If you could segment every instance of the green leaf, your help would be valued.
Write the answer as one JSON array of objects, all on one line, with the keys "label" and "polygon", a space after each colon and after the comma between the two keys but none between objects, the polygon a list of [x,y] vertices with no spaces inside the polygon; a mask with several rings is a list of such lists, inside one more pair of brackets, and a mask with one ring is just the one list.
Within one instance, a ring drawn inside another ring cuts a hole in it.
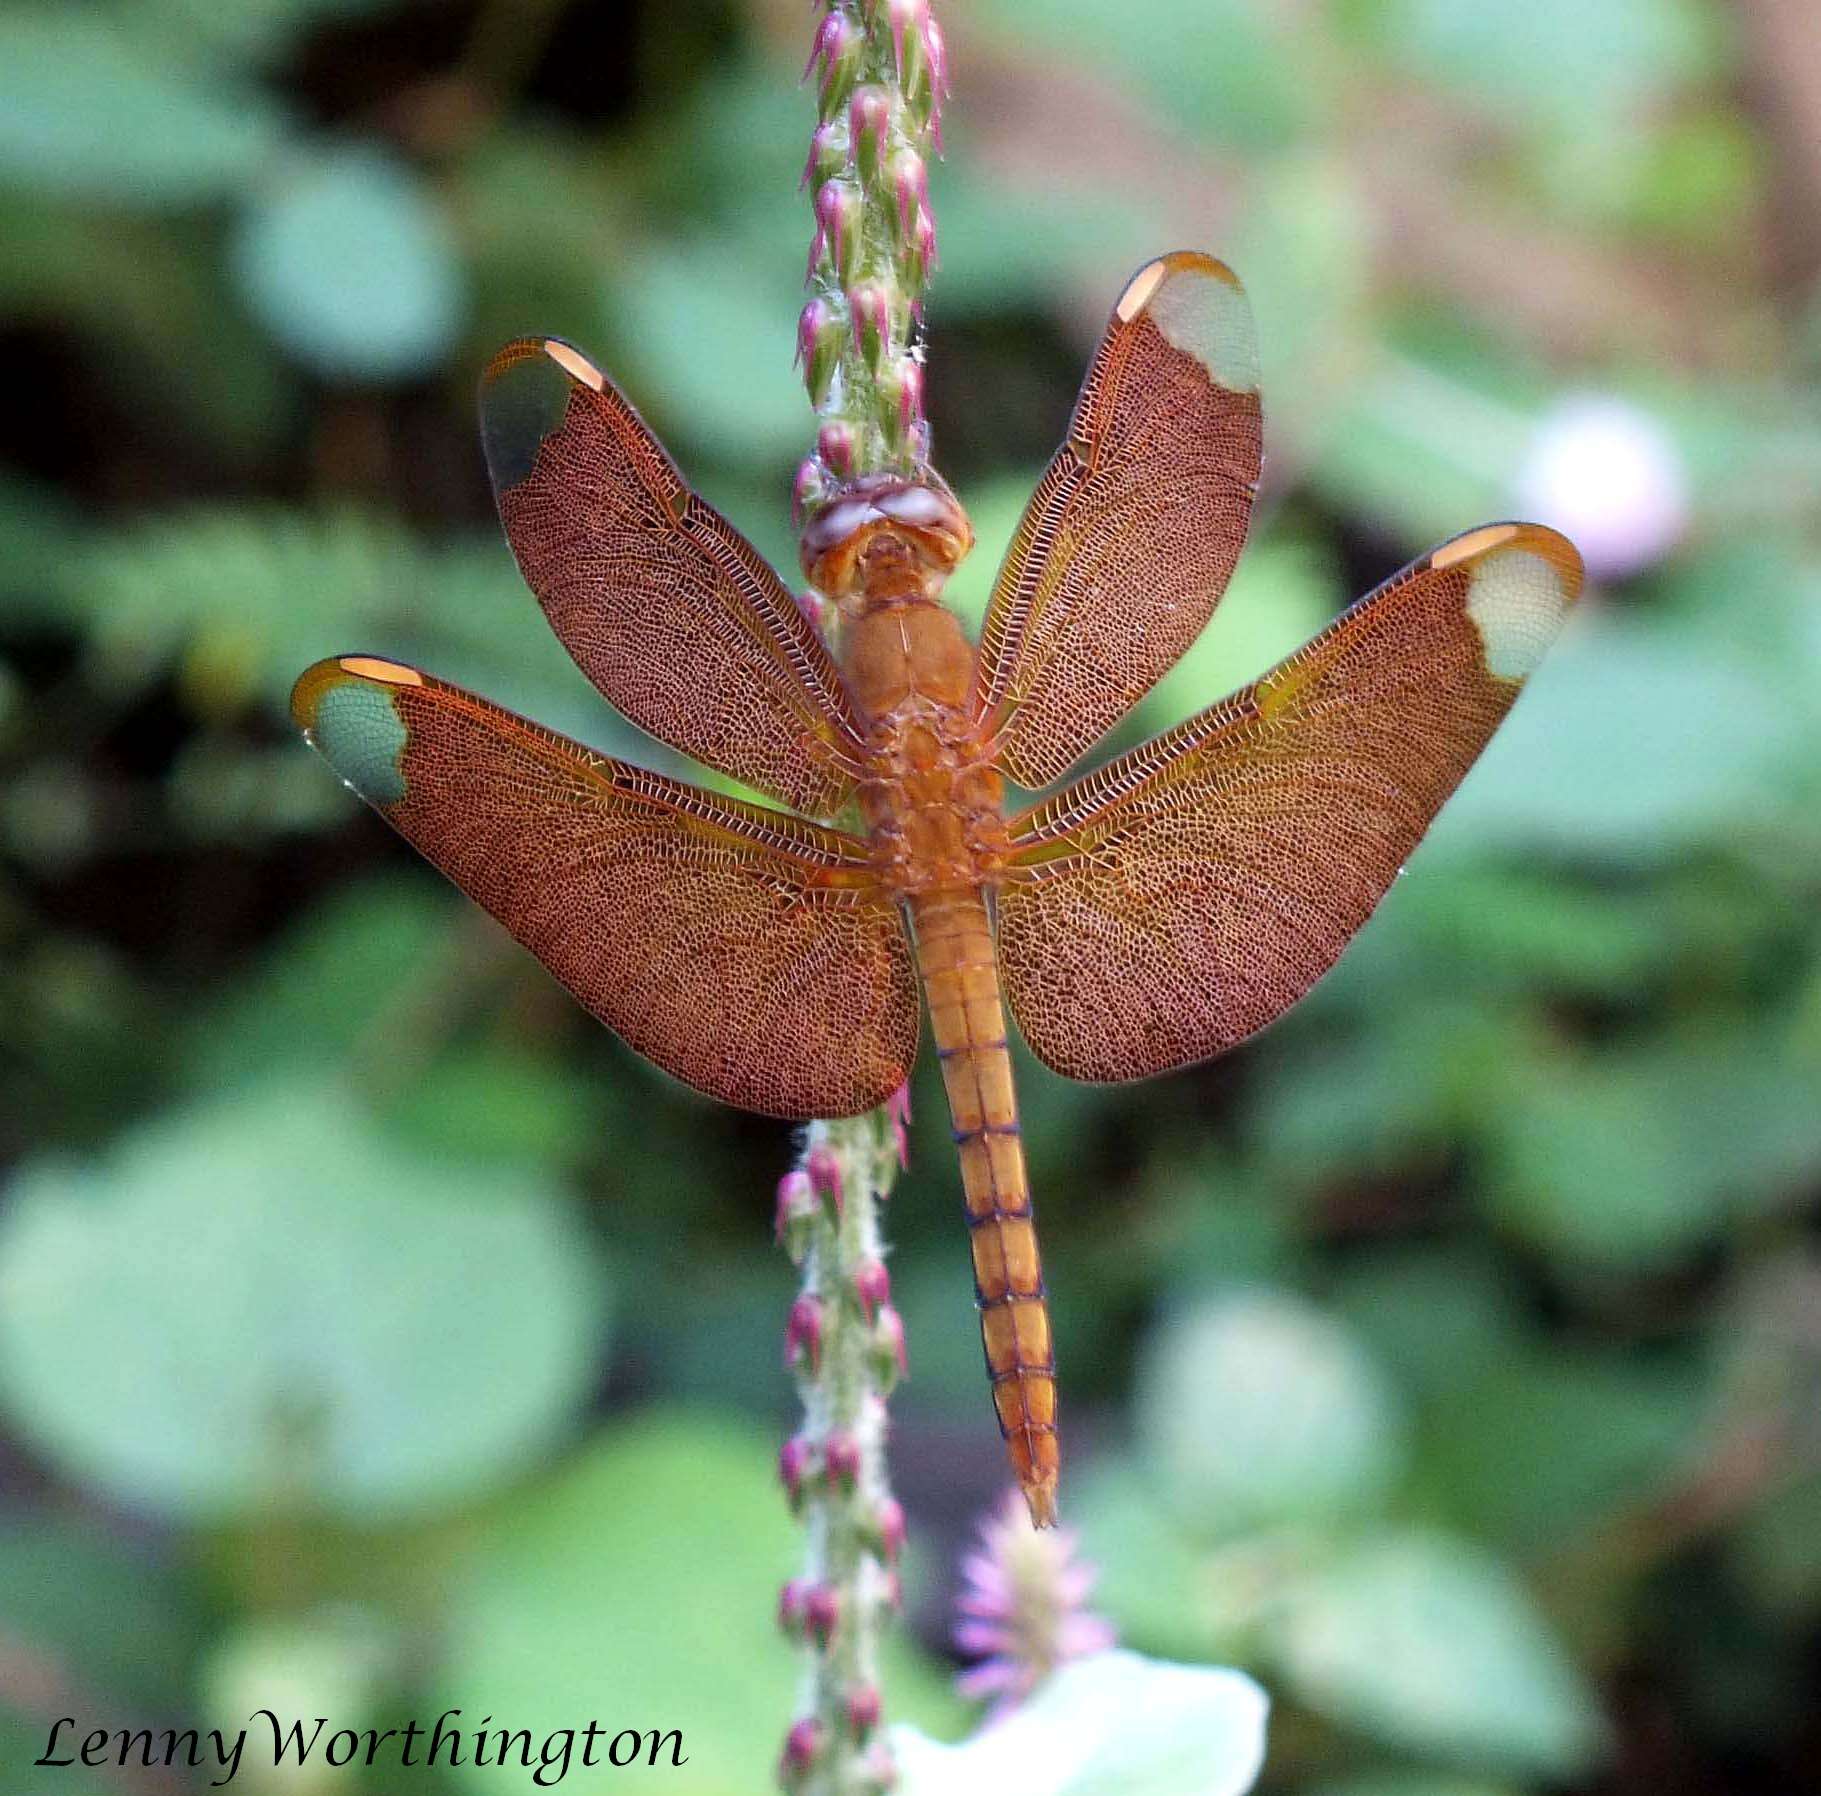
[{"label": "green leaf", "polygon": [[[1462,990],[1432,989],[1430,976],[1403,959],[1380,1006],[1344,1036],[1319,1025],[1320,1012],[1312,1009],[1266,1050],[1267,1075],[1247,1128],[1259,1160],[1277,1180],[1308,1188],[1325,1178],[1395,1173],[1442,1156],[1475,1110],[1470,1098],[1511,1052],[1511,1020],[1506,1013]],[[1370,996],[1373,968],[1361,946],[1362,962],[1335,975],[1336,985],[1313,1002],[1340,1008],[1356,993]],[[1364,1012],[1364,1002],[1346,1006]]]},{"label": "green leaf", "polygon": [[1288,1599],[1273,1628],[1272,1655],[1301,1702],[1396,1748],[1493,1770],[1566,1779],[1587,1770],[1599,1753],[1604,1731],[1590,1691],[1560,1645],[1501,1564],[1462,1543],[1435,1535],[1413,1532],[1378,1536],[1309,1578]]},{"label": "green leaf", "polygon": [[1103,1459],[1089,1466],[1073,1483],[1067,1505],[1071,1527],[1079,1527],[1088,1560],[1099,1571],[1092,1604],[1116,1623],[1122,1640],[1151,1654],[1190,1660],[1240,1659],[1251,1652],[1260,1615],[1270,1606],[1288,1568],[1299,1565],[1311,1546],[1307,1536],[1299,1532],[1249,1534],[1212,1549],[1192,1539],[1161,1502],[1153,1479],[1131,1463]]},{"label": "green leaf", "polygon": [[191,1060],[195,1082],[206,1089],[219,1089],[246,1075],[247,1069],[320,1068],[338,1064],[374,1026],[384,1009],[432,975],[437,949],[446,938],[450,907],[430,881],[388,876],[333,890],[316,909],[299,918],[257,969],[247,973],[196,1019]]},{"label": "green leaf", "polygon": [[215,70],[205,74],[147,39],[121,30],[96,8],[31,9],[14,6],[0,12],[0,178],[50,194],[141,207],[188,206],[236,191],[255,178],[280,141],[283,125],[273,105],[255,89]]},{"label": "green leaf", "polygon": [[1203,1570],[1208,1556],[1190,1541],[1158,1499],[1153,1480],[1129,1464],[1108,1460],[1090,1466],[1074,1481],[1069,1497],[1069,1525],[1079,1530],[1088,1559],[1098,1571],[1093,1604],[1117,1622],[1120,1638],[1151,1652],[1186,1658],[1210,1656],[1216,1636],[1204,1611],[1217,1596]]},{"label": "green leaf", "polygon": [[941,1745],[904,1726],[893,1731],[904,1796],[1126,1796],[1240,1796],[1252,1787],[1263,1764],[1268,1698],[1254,1681],[1235,1671],[1147,1660],[1129,1651],[1110,1651],[1065,1666],[1017,1710],[959,1745]]},{"label": "green leaf", "polygon": [[[1029,54],[1033,30],[1051,50],[1063,47],[1097,74],[1136,85],[1189,131],[1239,148],[1260,150],[1283,146],[1307,126],[1312,92],[1298,54],[1304,47],[1292,30],[1274,25],[1276,14],[1241,0],[1131,0],[1114,10],[1089,0],[1046,0],[1039,25],[1015,0],[994,0],[984,10],[1009,41],[1004,54]],[[1055,122],[1059,130],[1070,126],[1066,111]]]},{"label": "green leaf", "polygon": [[194,56],[205,53],[217,59],[254,60],[269,65],[319,26],[377,11],[389,4],[389,0],[235,0],[233,5],[221,5],[218,0],[114,0],[120,14],[143,35],[151,35]]},{"label": "green leaf", "polygon": [[1468,1776],[1459,1776],[1427,1770],[1399,1770],[1366,1773],[1336,1782],[1323,1782],[1309,1791],[1306,1796],[1522,1796],[1514,1786]]},{"label": "green leaf", "polygon": [[177,1573],[139,1546],[105,1534],[97,1527],[74,1520],[26,1517],[0,1528],[0,1599],[12,1668],[6,1682],[23,1692],[26,1666],[79,1668],[84,1686],[134,1709],[173,1711],[185,1700],[187,1671],[203,1640],[199,1607]]},{"label": "green leaf", "polygon": [[[519,115],[489,133],[456,165],[451,200],[461,224],[475,291],[465,342],[473,346],[475,370],[506,340],[533,332],[563,337],[591,356],[610,349],[603,312],[603,278],[634,240],[630,222],[646,208],[643,197],[614,164],[601,158],[593,134],[580,135],[553,122]],[[748,145],[730,153],[756,162]]]},{"label": "green leaf", "polygon": [[[1293,465],[1306,459],[1345,418],[1345,399],[1374,358],[1370,235],[1357,199],[1355,169],[1325,147],[1313,145],[1260,166],[1246,181],[1247,205],[1235,227],[1215,249],[1236,271],[1247,289],[1258,326],[1269,457],[1287,454]],[[1346,593],[1328,602],[1322,622],[1357,595]]]},{"label": "green leaf", "polygon": [[[1121,282],[1159,248],[1168,214],[1143,190],[1079,180],[1065,187],[1046,170],[1025,175],[1012,168],[984,178],[975,173],[981,162],[969,152],[965,118],[955,124],[953,159],[932,177],[941,232],[943,267],[935,290],[940,317],[956,313],[991,316],[1078,304],[1084,365],[1104,316],[1118,296]],[[1072,391],[1055,394],[1059,426]]]},{"label": "green leaf", "polygon": [[87,1166],[35,1162],[16,1176],[0,1243],[0,1395],[21,1431],[66,1470],[133,1506],[188,1517],[233,1517],[274,1503],[370,1518],[450,1503],[516,1474],[563,1433],[591,1387],[600,1352],[603,1298],[594,1255],[572,1207],[528,1175],[400,1150],[339,1090],[298,1082],[253,1091],[148,1125],[107,1160]]},{"label": "green leaf", "polygon": [[[261,505],[209,506],[160,515],[104,533],[77,549],[67,575],[73,607],[85,626],[94,679],[116,693],[134,694],[173,673],[199,715],[226,718],[259,701],[280,718],[293,681],[306,665],[328,653],[368,648],[414,662],[592,745],[631,753],[647,764],[665,765],[663,752],[602,703],[548,629],[497,533],[427,547],[390,519],[342,509],[314,512]],[[186,794],[200,820],[210,811],[204,794]],[[334,782],[318,766],[318,787],[333,798]]]},{"label": "green leaf", "polygon": [[1431,829],[1425,852],[1551,849],[1647,866],[1698,842],[1746,840],[1782,826],[1788,772],[1815,752],[1803,713],[1777,701],[1770,667],[1643,627],[1585,618],[1545,660],[1505,724]]},{"label": "green leaf", "polygon": [[328,651],[346,649],[381,619],[404,616],[425,577],[413,540],[394,523],[345,511],[316,515],[268,507],[208,507],[158,516],[99,537],[73,570],[73,591],[89,625],[89,653],[102,683],[130,693],[180,665],[195,704],[211,714],[229,713],[262,693],[277,707],[304,666]]},{"label": "green leaf", "polygon": [[1486,1250],[1451,1240],[1448,1244],[1381,1251],[1344,1270],[1334,1297],[1340,1312],[1402,1386],[1430,1400],[1459,1393],[1464,1403],[1523,1338],[1521,1301],[1513,1282]]},{"label": "green leaf", "polygon": [[451,1152],[468,1159],[560,1165],[577,1163],[596,1143],[601,1117],[601,1105],[577,1076],[530,1054],[504,1046],[463,1047],[442,1055],[405,1089],[388,1117],[401,1134],[429,1151]]},{"label": "green leaf", "polygon": [[1585,128],[1598,128],[1605,120],[1639,112],[1677,86],[1717,71],[1719,32],[1696,0],[1480,0],[1468,7],[1451,0],[1392,0],[1372,14],[1376,40],[1395,56],[1400,73],[1425,79],[1450,92],[1473,95],[1492,108],[1551,129],[1573,131],[1589,113]]},{"label": "green leaf", "polygon": [[1726,1551],[1734,1574],[1764,1613],[1777,1620],[1802,1625],[1821,1612],[1821,1473],[1812,1472],[1768,1494],[1747,1514]]},{"label": "green leaf", "polygon": [[1666,1040],[1600,1056],[1543,1062],[1524,1076],[1487,1120],[1493,1160],[1486,1195],[1499,1219],[1538,1242],[1568,1266],[1601,1271],[1650,1271],[1672,1266],[1734,1221],[1794,1196],[1821,1165],[1821,1112],[1814,1103],[1813,1069],[1804,1059],[1750,1035],[1726,1032],[1685,1040]]},{"label": "green leaf", "polygon": [[[50,1727],[39,1714],[28,1715],[15,1709],[4,1694],[0,1694],[0,1763],[22,1766],[30,1764],[45,1752]],[[84,1770],[78,1763],[67,1769],[60,1769],[56,1786],[59,1796],[117,1796],[118,1785],[107,1771]],[[59,1742],[60,1749],[68,1751],[73,1738],[79,1751],[82,1735],[65,1728]]]},{"label": "green leaf", "polygon": [[1622,1000],[1638,991],[1661,967],[1666,941],[1661,888],[1640,891],[1572,880],[1558,867],[1453,859],[1443,855],[1419,859],[1395,887],[1395,899],[1374,916],[1373,950],[1384,963],[1376,996],[1392,995],[1383,980],[1407,981],[1417,967],[1439,992],[1482,987],[1506,1003],[1535,991],[1569,989]]},{"label": "green leaf", "polygon": [[1522,1556],[1540,1555],[1563,1546],[1565,1536],[1586,1539],[1628,1502],[1644,1500],[1677,1469],[1699,1415],[1692,1380],[1675,1369],[1636,1364],[1617,1354],[1576,1353],[1558,1345],[1552,1352],[1509,1352],[1470,1384],[1462,1382],[1434,1406],[1424,1467],[1445,1492],[1453,1512],[1480,1534],[1497,1539]]},{"label": "green leaf", "polygon": [[[469,1573],[450,1596],[441,1686],[431,1712],[453,1705],[508,1717],[535,1736],[596,1719],[609,1736],[623,1728],[681,1730],[687,1765],[573,1768],[562,1787],[569,1792],[667,1791],[679,1796],[749,1796],[774,1762],[801,1673],[795,1656],[777,1634],[777,1584],[800,1555],[800,1541],[778,1492],[774,1443],[735,1418],[672,1412],[621,1425],[552,1481],[502,1507],[468,1555]],[[961,1710],[938,1672],[899,1638],[889,1640],[882,1682],[892,1711],[934,1726],[955,1726]],[[469,1786],[520,1792],[524,1772],[465,1767]]]},{"label": "green leaf", "polygon": [[245,300],[275,339],[292,355],[332,379],[393,380],[420,374],[443,358],[458,330],[466,303],[465,278],[439,198],[408,165],[360,143],[299,155],[258,190],[236,234],[233,262]]},{"label": "green leaf", "polygon": [[199,227],[191,217],[99,215],[0,188],[0,237],[9,247],[0,264],[0,309],[55,323],[56,334],[75,336],[90,363],[108,370],[105,417],[154,418],[174,442],[184,429],[197,433],[197,448],[235,464],[256,461],[295,425],[298,407],[289,372],[273,357],[263,333],[240,313],[221,263],[217,229]]},{"label": "green leaf", "polygon": [[4,598],[11,622],[56,616],[64,582],[65,566],[81,534],[79,510],[73,500],[49,485],[25,480],[10,473],[0,473],[0,598]]},{"label": "green leaf", "polygon": [[1308,420],[1314,435],[1310,476],[1318,491],[1349,510],[1396,532],[1411,549],[1436,544],[1474,519],[1500,515],[1532,436],[1534,396],[1504,392],[1506,369],[1479,344],[1462,345],[1451,336],[1439,344],[1426,337],[1403,354],[1384,349],[1366,357],[1344,396],[1337,385],[1328,389],[1324,411]]},{"label": "green leaf", "polygon": [[1203,1535],[1220,1535],[1272,1523],[1334,1515],[1356,1509],[1374,1499],[1396,1474],[1402,1455],[1402,1418],[1395,1396],[1346,1330],[1291,1293],[1252,1289],[1217,1298],[1170,1320],[1152,1343],[1140,1371],[1139,1424],[1141,1442],[1172,1511]]},{"label": "green leaf", "polygon": [[634,399],[675,430],[727,460],[788,457],[800,449],[808,434],[809,415],[802,385],[791,369],[791,323],[800,304],[800,265],[760,254],[742,244],[704,237],[658,246],[614,271],[610,308],[627,365],[614,371]]}]

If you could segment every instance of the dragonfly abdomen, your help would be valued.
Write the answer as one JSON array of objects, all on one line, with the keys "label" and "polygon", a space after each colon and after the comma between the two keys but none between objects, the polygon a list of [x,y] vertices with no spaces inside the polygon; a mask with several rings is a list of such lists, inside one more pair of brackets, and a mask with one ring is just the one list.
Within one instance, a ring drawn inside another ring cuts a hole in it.
[{"label": "dragonfly abdomen", "polygon": [[983,1343],[1001,1433],[1036,1526],[1054,1524],[1059,1463],[1053,1345],[1022,1142],[990,921],[978,887],[916,893],[909,899],[915,937],[960,1158]]}]

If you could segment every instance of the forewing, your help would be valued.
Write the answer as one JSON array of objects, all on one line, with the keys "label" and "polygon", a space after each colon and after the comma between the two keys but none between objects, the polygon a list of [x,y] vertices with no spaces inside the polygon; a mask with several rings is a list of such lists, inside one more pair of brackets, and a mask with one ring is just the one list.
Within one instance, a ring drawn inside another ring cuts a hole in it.
[{"label": "forewing", "polygon": [[841,832],[731,800],[594,753],[457,688],[385,660],[344,656],[307,670],[293,693],[293,716],[337,773],[423,854],[533,952],[589,1010],[667,1072],[719,1100],[755,1111],[793,1118],[854,1114],[880,1102],[903,1082],[915,1056],[918,995],[903,920],[873,879],[865,843]]},{"label": "forewing", "polygon": [[1267,1024],[1324,974],[1377,904],[1437,811],[1475,759],[1554,636],[1580,588],[1581,561],[1568,541],[1535,525],[1494,525],[1455,539],[1395,577],[1256,684],[1094,773],[1013,821],[1014,854],[998,905],[999,949],[1008,1001],[1035,1054],[1053,1069],[1083,1080],[1114,1081],[1149,1075],[1221,1052]]},{"label": "forewing", "polygon": [[1035,491],[997,579],[982,634],[975,712],[1004,772],[1023,786],[1039,787],[1057,780],[1154,685],[1201,633],[1224,589],[1244,540],[1260,470],[1261,438],[1256,340],[1248,303],[1233,273],[1210,257],[1180,251],[1151,262],[1135,275],[1118,302],[1079,396],[1068,434]]},{"label": "forewing", "polygon": [[482,378],[483,441],[500,514],[519,567],[564,646],[603,695],[630,721],[688,756],[813,816],[833,815],[852,786],[856,734],[850,700],[828,649],[782,582],[740,533],[685,485],[675,465],[617,388],[573,348],[554,339],[525,339],[501,349]]}]

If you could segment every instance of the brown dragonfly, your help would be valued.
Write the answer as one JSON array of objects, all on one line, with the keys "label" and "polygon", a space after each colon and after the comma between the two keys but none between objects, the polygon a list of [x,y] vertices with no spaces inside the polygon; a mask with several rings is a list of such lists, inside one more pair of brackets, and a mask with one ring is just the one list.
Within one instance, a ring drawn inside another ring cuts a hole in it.
[{"label": "brown dragonfly", "polygon": [[1243,290],[1221,262],[1182,251],[1143,266],[1118,299],[1060,447],[1036,489],[1000,571],[977,647],[939,595],[973,538],[965,512],[934,472],[855,478],[812,519],[801,540],[804,573],[839,619],[837,656],[788,588],[736,530],[696,494],[617,388],[579,352],[554,338],[516,341],[498,354],[482,380],[483,439],[507,539],[556,634],[605,699],[648,734],[786,807],[738,801],[592,751],[427,674],[369,655],[321,661],[295,687],[294,717],[339,775],[632,1046],[678,1079],[726,1103],[784,1118],[852,1115],[879,1104],[907,1080],[918,1044],[920,979],[953,1115],[987,1367],[1009,1456],[1038,1526],[1054,1521],[1059,1460],[1052,1342],[1007,1044],[1006,1003],[1038,1060],[1079,1081],[1129,1081],[1209,1058],[1264,1027],[1331,967],[1509,708],[1579,593],[1582,565],[1570,542],[1535,524],[1493,523],[1451,540],[1398,573],[1269,674],[1167,732],[1007,815],[1006,788],[1045,789],[1064,777],[1180,657],[1209,619],[1243,545],[1262,460],[1256,338]]}]

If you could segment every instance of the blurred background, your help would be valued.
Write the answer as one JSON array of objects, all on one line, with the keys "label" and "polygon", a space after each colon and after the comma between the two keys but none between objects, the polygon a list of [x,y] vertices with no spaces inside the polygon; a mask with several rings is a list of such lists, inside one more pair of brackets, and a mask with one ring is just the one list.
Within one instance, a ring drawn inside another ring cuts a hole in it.
[{"label": "blurred background", "polygon": [[[786,493],[810,417],[790,364],[809,214],[795,187],[812,110],[796,83],[814,20],[799,0],[16,0],[0,11],[0,1761],[6,1790],[187,1792],[207,1776],[31,1769],[51,1722],[209,1724],[261,1707],[383,1726],[457,1706],[531,1726],[682,1727],[693,1762],[648,1784],[709,1793],[765,1787],[796,1674],[770,1616],[798,1550],[770,1468],[795,1402],[778,1360],[794,1274],[769,1237],[788,1130],[700,1102],[635,1060],[355,802],[290,732],[282,699],[306,661],[349,649],[409,658],[596,745],[660,761],[601,705],[541,622],[494,523],[473,420],[476,371],[508,335],[560,332],[612,369],[702,490],[793,571]],[[1536,515],[1575,534],[1594,574],[1585,613],[1337,972],[1265,1038],[1192,1074],[1100,1091],[1021,1067],[1065,1382],[1072,1520],[1102,1575],[1097,1604],[1141,1650],[1252,1668],[1276,1699],[1266,1789],[1314,1796],[1753,1795],[1807,1787],[1821,1748],[1821,222],[1821,30],[1803,0],[982,0],[943,9],[955,69],[929,345],[936,457],[974,513],[982,545],[957,586],[976,612],[1113,297],[1151,252],[1203,246],[1247,281],[1263,335],[1268,471],[1253,541],[1210,635],[1142,708],[1146,732],[1220,697],[1433,541],[1492,517]],[[940,1090],[923,1066],[911,1162],[889,1214],[913,1377],[896,1401],[895,1469],[914,1537],[890,1709],[951,1737],[967,1725],[946,1644],[957,1552],[1000,1489]],[[386,1771],[335,1791],[479,1788],[488,1775]],[[574,1771],[565,1788],[645,1788],[635,1773]]]}]

